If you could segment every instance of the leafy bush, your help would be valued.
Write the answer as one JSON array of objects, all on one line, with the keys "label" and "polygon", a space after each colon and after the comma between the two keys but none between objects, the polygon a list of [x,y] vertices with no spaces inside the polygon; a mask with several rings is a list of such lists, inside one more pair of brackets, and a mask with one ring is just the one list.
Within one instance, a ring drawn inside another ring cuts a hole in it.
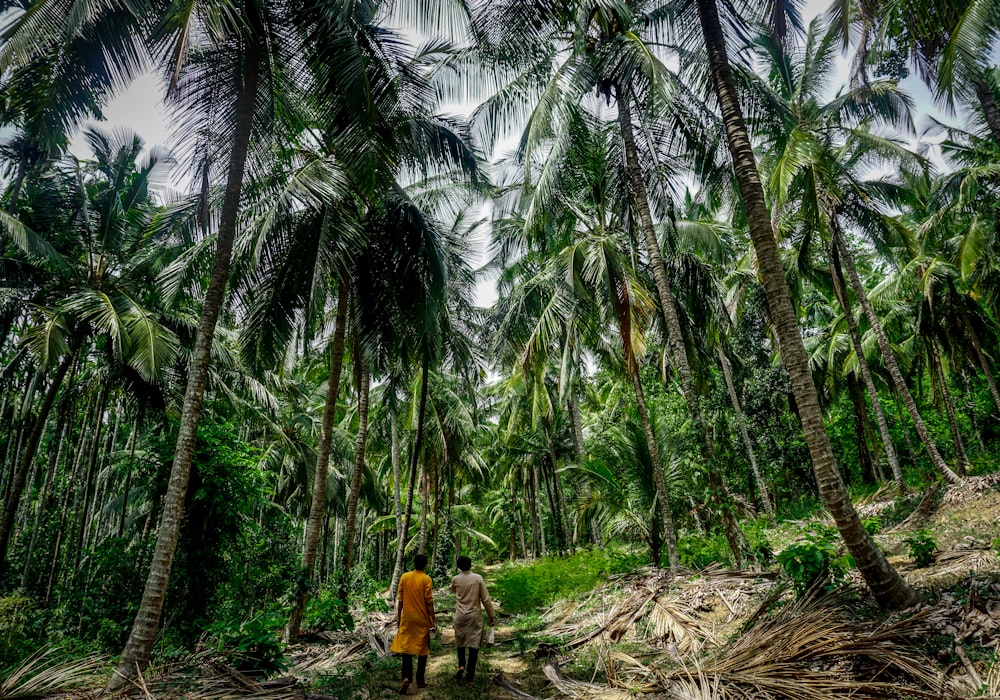
[{"label": "leafy bush", "polygon": [[937,544],[932,534],[926,530],[922,529],[915,532],[911,535],[903,540],[908,546],[910,555],[913,559],[916,566],[921,568],[933,564],[935,560],[935,553],[937,550]]},{"label": "leafy bush", "polygon": [[492,591],[493,597],[501,601],[505,611],[515,613],[550,604],[556,600],[588,591],[609,575],[631,571],[647,563],[648,559],[636,554],[610,552],[599,550],[585,550],[566,557],[546,557],[527,564],[506,564],[498,573]]},{"label": "leafy bush", "polygon": [[882,531],[882,519],[878,516],[873,516],[862,519],[862,524],[864,529],[869,536],[873,536]]},{"label": "leafy bush", "polygon": [[284,653],[285,646],[280,639],[280,633],[284,626],[285,616],[275,611],[271,611],[258,614],[242,622],[221,621],[209,626],[208,632],[215,649],[224,655],[235,668],[242,671],[257,671],[269,674],[282,670],[288,666],[288,660]]},{"label": "leafy bush", "polygon": [[0,597],[0,671],[5,671],[7,662],[17,662],[29,656],[41,646],[38,631],[31,623],[39,617],[32,599],[16,593],[5,597]]},{"label": "leafy bush", "polygon": [[814,587],[821,587],[825,590],[830,590],[838,584],[843,576],[845,568],[844,562],[838,558],[832,529],[825,528],[817,531],[807,533],[801,541],[791,544],[776,556],[777,561],[792,581],[797,594],[801,596]]},{"label": "leafy bush", "polygon": [[692,535],[679,537],[677,541],[678,556],[682,565],[693,568],[703,568],[716,563],[727,563],[731,562],[730,551],[725,537],[721,532],[713,535]]},{"label": "leafy bush", "polygon": [[312,597],[308,600],[304,616],[307,628],[322,630],[354,630],[354,625],[353,619],[346,605],[340,599],[335,590],[329,589],[324,589],[316,596]]},{"label": "leafy bush", "polygon": [[770,565],[774,558],[773,548],[767,538],[767,533],[770,523],[765,519],[759,519],[743,525],[743,529],[752,555],[755,561],[760,565],[765,567]]}]

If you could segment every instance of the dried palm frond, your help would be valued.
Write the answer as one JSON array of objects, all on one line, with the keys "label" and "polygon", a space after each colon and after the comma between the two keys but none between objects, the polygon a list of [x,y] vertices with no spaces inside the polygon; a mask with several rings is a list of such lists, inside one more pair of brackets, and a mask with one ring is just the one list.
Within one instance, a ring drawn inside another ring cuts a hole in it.
[{"label": "dried palm frond", "polygon": [[700,650],[703,640],[711,636],[711,631],[703,627],[697,619],[685,612],[676,598],[668,599],[660,598],[655,600],[648,616],[649,630],[654,638],[675,646],[679,654],[686,654],[692,652],[696,653]]},{"label": "dried palm frond", "polygon": [[543,672],[546,677],[559,691],[562,695],[579,700],[599,699],[604,700],[627,700],[632,696],[629,691],[602,684],[574,680],[566,678],[560,670],[558,663],[553,662],[548,664],[543,668]]},{"label": "dried palm frond", "polygon": [[985,679],[986,691],[988,697],[1000,698],[1000,660],[995,660]]},{"label": "dried palm frond", "polygon": [[352,644],[340,646],[327,655],[309,658],[295,665],[290,671],[293,675],[309,672],[313,673],[332,670],[342,665],[361,659],[372,646],[367,638],[358,640]]},{"label": "dried palm frond", "polygon": [[1000,570],[1000,554],[991,549],[958,549],[939,552],[936,556],[937,567],[934,573],[935,576],[941,576],[952,575],[956,573],[989,571]]},{"label": "dried palm frond", "polygon": [[98,689],[103,686],[104,680],[99,675],[105,669],[106,661],[96,657],[89,657],[81,660],[63,661],[54,659],[55,649],[48,647],[35,653],[23,661],[7,678],[0,680],[0,700],[10,700],[58,694],[66,696],[81,694],[86,689]]},{"label": "dried palm frond", "polygon": [[776,615],[760,618],[760,622],[714,654],[700,661],[695,674],[682,667],[663,673],[663,687],[668,690],[679,680],[687,687],[692,683],[710,682],[714,685],[713,696],[721,698],[787,698],[791,700],[817,700],[839,695],[859,695],[865,697],[941,697],[941,681],[931,670],[931,664],[906,641],[923,628],[922,614],[874,630],[850,619],[836,598],[816,600],[808,598],[785,607]]}]

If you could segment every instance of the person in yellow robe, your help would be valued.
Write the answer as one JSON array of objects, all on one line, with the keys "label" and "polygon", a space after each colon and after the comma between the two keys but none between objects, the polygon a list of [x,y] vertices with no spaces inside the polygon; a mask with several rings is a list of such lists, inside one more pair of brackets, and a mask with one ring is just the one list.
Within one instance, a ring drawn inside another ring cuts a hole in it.
[{"label": "person in yellow robe", "polygon": [[398,694],[404,695],[413,679],[413,656],[418,656],[416,682],[418,688],[426,687],[425,674],[429,650],[430,632],[437,630],[432,590],[432,579],[423,572],[428,562],[426,554],[420,553],[414,557],[414,570],[404,573],[399,580],[397,612],[396,619],[398,630],[390,648],[390,652],[402,654],[402,683]]},{"label": "person in yellow robe", "polygon": [[[453,578],[450,589],[456,596],[456,611],[453,625],[459,666],[455,678],[460,682],[473,682],[483,632],[482,607],[486,610],[491,628],[495,623],[495,612],[485,583],[481,575],[471,572],[471,559],[466,556],[461,556],[456,560],[460,573]],[[468,661],[466,661],[466,651],[468,651]]]}]

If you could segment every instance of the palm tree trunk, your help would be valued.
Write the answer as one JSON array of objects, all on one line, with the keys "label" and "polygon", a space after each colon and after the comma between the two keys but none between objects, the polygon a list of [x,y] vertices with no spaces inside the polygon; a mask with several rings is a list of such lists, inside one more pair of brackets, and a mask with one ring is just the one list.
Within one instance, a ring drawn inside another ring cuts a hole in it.
[{"label": "palm tree trunk", "polygon": [[27,590],[30,577],[31,565],[40,527],[42,513],[47,511],[53,495],[54,485],[66,441],[66,435],[68,431],[66,404],[63,404],[58,417],[56,429],[56,444],[47,470],[43,487],[36,506],[34,522],[22,572],[21,588]]},{"label": "palm tree trunk", "polygon": [[358,393],[358,405],[359,426],[355,450],[355,460],[350,493],[347,505],[347,516],[343,562],[340,574],[343,584],[340,588],[340,597],[346,604],[348,591],[347,583],[350,579],[350,572],[353,562],[355,548],[354,543],[356,531],[358,506],[365,461],[368,429],[370,372],[366,360],[363,356],[361,346],[357,343],[354,352],[360,367]]},{"label": "palm tree trunk", "polygon": [[912,420],[923,445],[936,469],[951,483],[960,483],[960,477],[948,467],[930,435],[902,375],[884,329],[873,308],[863,284],[854,266],[853,258],[842,237],[834,229],[833,236],[833,243],[837,248],[842,263],[846,269],[853,291],[865,314],[874,333],[887,368],[906,409]]},{"label": "palm tree trunk", "polygon": [[717,512],[721,517],[724,532],[737,564],[741,564],[745,557],[744,536],[734,515],[730,498],[716,460],[710,432],[702,411],[700,399],[695,388],[693,375],[685,348],[677,303],[672,292],[649,207],[648,196],[639,162],[628,96],[619,85],[616,91],[619,103],[619,119],[625,153],[629,184],[637,211],[640,227],[649,258],[667,332],[667,339],[671,360],[679,375],[683,394],[689,413],[699,429],[699,439],[702,456],[705,465],[712,500]]},{"label": "palm tree trunk", "polygon": [[401,474],[401,451],[398,421],[398,413],[393,397],[389,413],[390,423],[390,454],[393,476],[393,486],[394,508],[396,519],[396,531],[397,543],[405,537],[402,529],[403,521],[403,511],[400,480]]},{"label": "palm tree trunk", "polygon": [[309,513],[303,546],[302,565],[297,582],[298,586],[295,605],[284,630],[284,638],[286,643],[298,636],[302,618],[309,595],[309,591],[314,571],[320,533],[323,524],[326,501],[326,489],[334,423],[343,363],[348,295],[348,286],[345,280],[340,280],[334,333],[331,343],[331,353],[327,392],[325,399]]},{"label": "palm tree trunk", "polygon": [[993,91],[985,80],[980,79],[975,81],[975,87],[978,100],[991,134],[997,145],[1000,145],[1000,109],[997,104]]},{"label": "palm tree trunk", "polygon": [[84,487],[79,525],[76,542],[73,552],[73,563],[70,569],[71,581],[75,580],[79,567],[79,562],[85,542],[85,536],[88,526],[88,519],[95,483],[99,453],[104,425],[104,414],[108,401],[110,385],[106,384],[101,390],[93,433],[94,437],[91,446],[86,475],[84,479]]},{"label": "palm tree trunk", "polygon": [[217,322],[224,301],[239,210],[243,181],[257,98],[259,77],[258,51],[253,38],[244,42],[242,81],[235,109],[236,122],[217,237],[213,268],[202,306],[195,346],[191,357],[174,457],[162,510],[152,561],[137,614],[117,668],[106,688],[108,693],[117,691],[147,668],[158,629],[183,516],[184,504],[197,437],[197,430],[203,404]]},{"label": "palm tree trunk", "polygon": [[432,506],[429,505],[430,497],[430,472],[433,466],[431,463],[425,463],[421,471],[421,497],[422,501],[420,525],[418,538],[417,551],[426,553],[428,518],[428,512]]},{"label": "palm tree trunk", "polygon": [[[829,253],[834,291],[845,315],[852,344],[859,365],[866,389],[871,399],[881,439],[899,495],[905,495],[906,490],[897,453],[889,431],[887,419],[871,373],[863,347],[861,336],[851,305],[846,293],[846,285],[840,260],[839,252],[836,246],[831,246]],[[829,219],[839,226],[839,221],[834,215]]]},{"label": "palm tree trunk", "polygon": [[[635,365],[631,372],[639,416],[649,452],[653,471],[653,479],[658,501],[659,523],[663,539],[667,543],[668,555],[668,566],[671,571],[676,570],[679,565],[676,536],[670,510],[670,503],[664,477],[664,470],[659,451],[658,445],[653,431],[637,365]],[[654,567],[659,567],[659,561],[653,561]]]},{"label": "palm tree trunk", "polygon": [[20,454],[17,465],[9,482],[9,487],[0,518],[0,579],[6,570],[7,550],[25,482],[58,392],[76,354],[71,351],[63,357],[56,369]]},{"label": "palm tree trunk", "polygon": [[420,393],[414,442],[412,448],[410,470],[407,493],[407,503],[401,530],[402,536],[397,539],[397,546],[394,570],[390,588],[390,600],[395,601],[398,585],[404,567],[405,547],[409,532],[413,510],[416,479],[423,437],[428,389],[430,356],[425,353],[422,360]]},{"label": "palm tree trunk", "polygon": [[709,70],[721,111],[738,186],[744,205],[772,322],[778,338],[782,360],[788,374],[822,498],[835,521],[848,549],[877,601],[884,607],[898,608],[915,604],[919,597],[887,561],[884,554],[866,533],[843,484],[825,426],[816,388],[813,382],[795,311],[787,284],[749,136],[740,107],[715,0],[696,0],[708,56]]},{"label": "palm tree trunk", "polygon": [[755,453],[746,425],[745,417],[733,381],[730,363],[723,350],[719,347],[718,355],[732,406],[736,417],[741,436],[748,454],[752,472],[766,513],[771,522],[775,521],[773,506],[764,480],[759,469]]},{"label": "palm tree trunk", "polygon": [[563,552],[568,544],[568,520],[565,499],[558,472],[557,457],[550,424],[543,420],[543,424],[547,448],[555,501],[556,512],[554,512],[558,551]]},{"label": "palm tree trunk", "polygon": [[532,556],[537,559],[544,548],[544,544],[540,535],[539,519],[537,512],[537,500],[534,487],[535,481],[534,472],[532,469],[526,476],[528,477],[525,481],[527,488],[527,496],[529,508],[529,516],[531,531]]},{"label": "palm tree trunk", "polygon": [[122,504],[119,520],[117,526],[117,537],[122,538],[124,533],[131,487],[138,428],[141,420],[141,415],[136,415],[131,433],[129,443],[129,458],[125,484],[123,489]]},{"label": "palm tree trunk", "polygon": [[866,484],[872,485],[876,483],[876,478],[871,451],[868,443],[866,422],[867,416],[864,400],[856,374],[852,372],[846,378],[849,393],[853,407],[855,434],[862,481]]},{"label": "palm tree trunk", "polygon": [[578,464],[582,464],[585,458],[585,453],[582,429],[582,419],[579,406],[579,399],[578,399],[575,386],[571,386],[568,393],[567,401],[574,451],[575,456]]},{"label": "palm tree trunk", "polygon": [[955,450],[957,474],[964,477],[970,465],[958,423],[953,401],[949,390],[942,360],[936,343],[932,338],[927,341],[934,373],[951,431]]}]

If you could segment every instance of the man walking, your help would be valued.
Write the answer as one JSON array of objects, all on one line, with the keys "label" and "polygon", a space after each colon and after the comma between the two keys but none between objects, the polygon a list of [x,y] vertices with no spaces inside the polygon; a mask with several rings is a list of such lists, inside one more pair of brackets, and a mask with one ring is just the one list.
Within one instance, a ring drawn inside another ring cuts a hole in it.
[{"label": "man walking", "polygon": [[432,591],[432,581],[424,572],[428,560],[426,554],[420,553],[414,557],[414,570],[403,574],[399,581],[398,588],[397,621],[398,630],[390,648],[392,652],[402,654],[402,683],[398,694],[405,695],[413,677],[413,655],[418,656],[416,682],[418,688],[426,688],[425,673],[429,651],[430,632],[437,630]]},{"label": "man walking", "polygon": [[460,573],[453,578],[450,588],[456,595],[456,611],[454,621],[455,640],[459,667],[455,677],[461,684],[463,680],[469,684],[473,681],[482,637],[483,625],[481,606],[485,607],[491,629],[495,623],[495,612],[484,581],[480,575],[471,572],[471,558],[462,555],[457,561]]}]

